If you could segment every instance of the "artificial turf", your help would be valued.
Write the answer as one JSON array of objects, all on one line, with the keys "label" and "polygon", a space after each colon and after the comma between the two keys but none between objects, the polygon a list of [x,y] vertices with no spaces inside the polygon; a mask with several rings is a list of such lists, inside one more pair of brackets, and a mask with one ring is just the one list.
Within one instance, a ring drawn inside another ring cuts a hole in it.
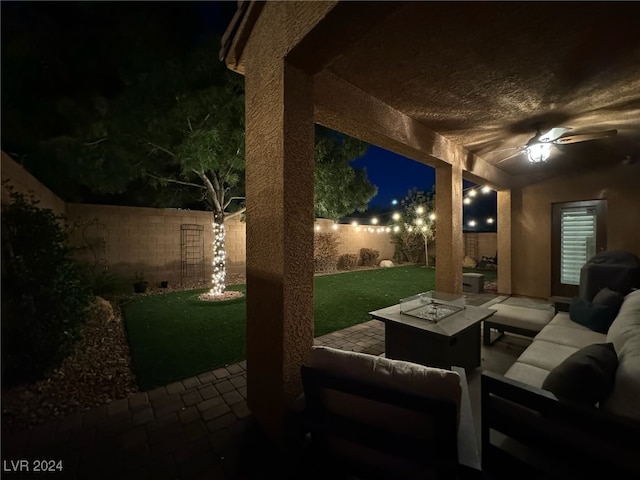
[{"label": "artificial turf", "polygon": [[[133,298],[121,304],[139,388],[145,390],[203,373],[221,366],[243,360],[246,353],[246,298],[221,303],[200,301],[197,296],[205,290],[194,290]],[[370,320],[368,312],[398,303],[402,298],[435,288],[435,270],[415,265],[384,269],[364,270],[314,277],[314,302],[315,336],[319,336]],[[487,280],[495,279],[495,272],[483,272]],[[245,291],[245,285],[228,287],[228,289]]]}]

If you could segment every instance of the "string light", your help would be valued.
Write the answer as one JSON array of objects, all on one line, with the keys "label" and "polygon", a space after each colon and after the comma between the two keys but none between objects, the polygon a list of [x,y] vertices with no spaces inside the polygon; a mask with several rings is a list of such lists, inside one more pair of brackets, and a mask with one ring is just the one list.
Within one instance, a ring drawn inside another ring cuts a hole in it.
[{"label": "string light", "polygon": [[463,202],[465,205],[469,205],[471,203],[471,199],[469,197],[465,197],[463,201]]},{"label": "string light", "polygon": [[315,228],[316,231],[320,231],[321,229],[320,225],[316,225]]},{"label": "string light", "polygon": [[425,221],[421,218],[416,218],[414,221],[415,224],[419,226],[423,224],[424,222]]},{"label": "string light", "polygon": [[475,220],[471,220],[468,222],[468,226],[473,227],[477,226],[476,225],[476,221]]},{"label": "string light", "polygon": [[477,193],[476,190],[471,190],[468,192],[468,196],[471,197],[475,197]]},{"label": "string light", "polygon": [[398,221],[401,217],[401,216],[398,212],[394,212],[396,213],[393,213],[392,218],[394,221]]},{"label": "string light", "polygon": [[483,186],[481,190],[483,194],[487,194],[491,192],[491,188],[490,187],[485,185],[486,186]]},{"label": "string light", "polygon": [[487,218],[486,222],[489,224],[493,224],[494,223],[494,219],[492,217],[488,217],[490,218]]},{"label": "string light", "polygon": [[213,262],[212,287],[209,293],[215,296],[220,296],[224,294],[225,289],[226,271],[225,228],[224,224],[219,224],[214,221],[213,226],[214,239],[213,250]]},{"label": "string light", "polygon": [[354,227],[358,227],[359,225],[357,221],[352,221],[351,224]]},{"label": "string light", "polygon": [[378,223],[378,219],[377,217],[373,217],[371,220],[371,222],[373,225],[377,225]]},{"label": "string light", "polygon": [[334,230],[338,230],[338,228],[339,228],[337,223],[335,223],[332,225],[332,229]]},{"label": "string light", "polygon": [[416,212],[418,215],[422,215],[424,212],[424,208],[422,206],[418,206],[416,209]]},{"label": "string light", "polygon": [[437,218],[436,217],[435,213],[431,213],[429,216],[429,218],[432,222],[433,221]]}]

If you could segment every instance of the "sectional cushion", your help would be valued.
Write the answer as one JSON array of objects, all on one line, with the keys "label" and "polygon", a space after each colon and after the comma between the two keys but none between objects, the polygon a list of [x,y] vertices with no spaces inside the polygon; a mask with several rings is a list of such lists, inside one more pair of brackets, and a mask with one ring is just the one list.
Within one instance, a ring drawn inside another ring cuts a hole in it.
[{"label": "sectional cushion", "polygon": [[600,304],[605,305],[615,310],[617,314],[624,300],[624,296],[619,292],[614,291],[606,287],[598,292],[594,297],[592,301],[595,304]]},{"label": "sectional cushion", "polygon": [[574,297],[571,302],[570,309],[570,318],[575,322],[585,326],[596,332],[602,333],[606,333],[616,317],[618,310],[608,305],[599,303],[593,303],[578,297]]},{"label": "sectional cushion", "polygon": [[542,384],[542,389],[550,391],[559,398],[563,398],[590,405],[594,405],[606,399],[612,390],[618,365],[618,358],[613,343],[601,343],[587,346],[573,353],[551,371]]},{"label": "sectional cushion", "polygon": [[320,369],[336,375],[420,396],[450,399],[460,408],[462,390],[458,373],[454,371],[425,366],[409,362],[389,359],[367,354],[318,346],[313,346],[307,364],[312,367]]}]

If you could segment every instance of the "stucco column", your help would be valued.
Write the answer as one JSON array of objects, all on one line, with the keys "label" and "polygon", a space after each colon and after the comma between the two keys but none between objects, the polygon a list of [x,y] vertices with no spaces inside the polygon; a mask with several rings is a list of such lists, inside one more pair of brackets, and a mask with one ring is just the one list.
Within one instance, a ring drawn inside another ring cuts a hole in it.
[{"label": "stucco column", "polygon": [[501,294],[512,294],[512,261],[511,257],[512,247],[512,194],[510,190],[497,191],[497,245],[498,271],[498,292]]},{"label": "stucco column", "polygon": [[459,161],[454,165],[445,165],[436,167],[436,290],[449,293],[462,293],[462,286],[463,237],[462,214],[462,169]]},{"label": "stucco column", "polygon": [[247,281],[247,363],[248,405],[258,423],[278,442],[286,440],[289,407],[301,392],[300,368],[313,342],[313,192],[314,136],[312,78],[289,66],[281,59],[264,55],[249,55],[245,80],[246,110],[246,219],[247,243],[246,247]]}]

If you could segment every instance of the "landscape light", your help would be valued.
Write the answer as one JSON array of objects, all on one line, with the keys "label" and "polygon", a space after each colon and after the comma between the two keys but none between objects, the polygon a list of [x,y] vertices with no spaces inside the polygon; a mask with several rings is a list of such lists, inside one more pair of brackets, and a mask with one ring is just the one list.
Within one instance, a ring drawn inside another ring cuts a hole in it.
[{"label": "landscape light", "polygon": [[316,231],[320,231],[321,229],[320,225],[316,225],[315,228]]},{"label": "landscape light", "polygon": [[335,223],[332,225],[332,229],[334,230],[338,230],[338,225],[339,224]]}]

